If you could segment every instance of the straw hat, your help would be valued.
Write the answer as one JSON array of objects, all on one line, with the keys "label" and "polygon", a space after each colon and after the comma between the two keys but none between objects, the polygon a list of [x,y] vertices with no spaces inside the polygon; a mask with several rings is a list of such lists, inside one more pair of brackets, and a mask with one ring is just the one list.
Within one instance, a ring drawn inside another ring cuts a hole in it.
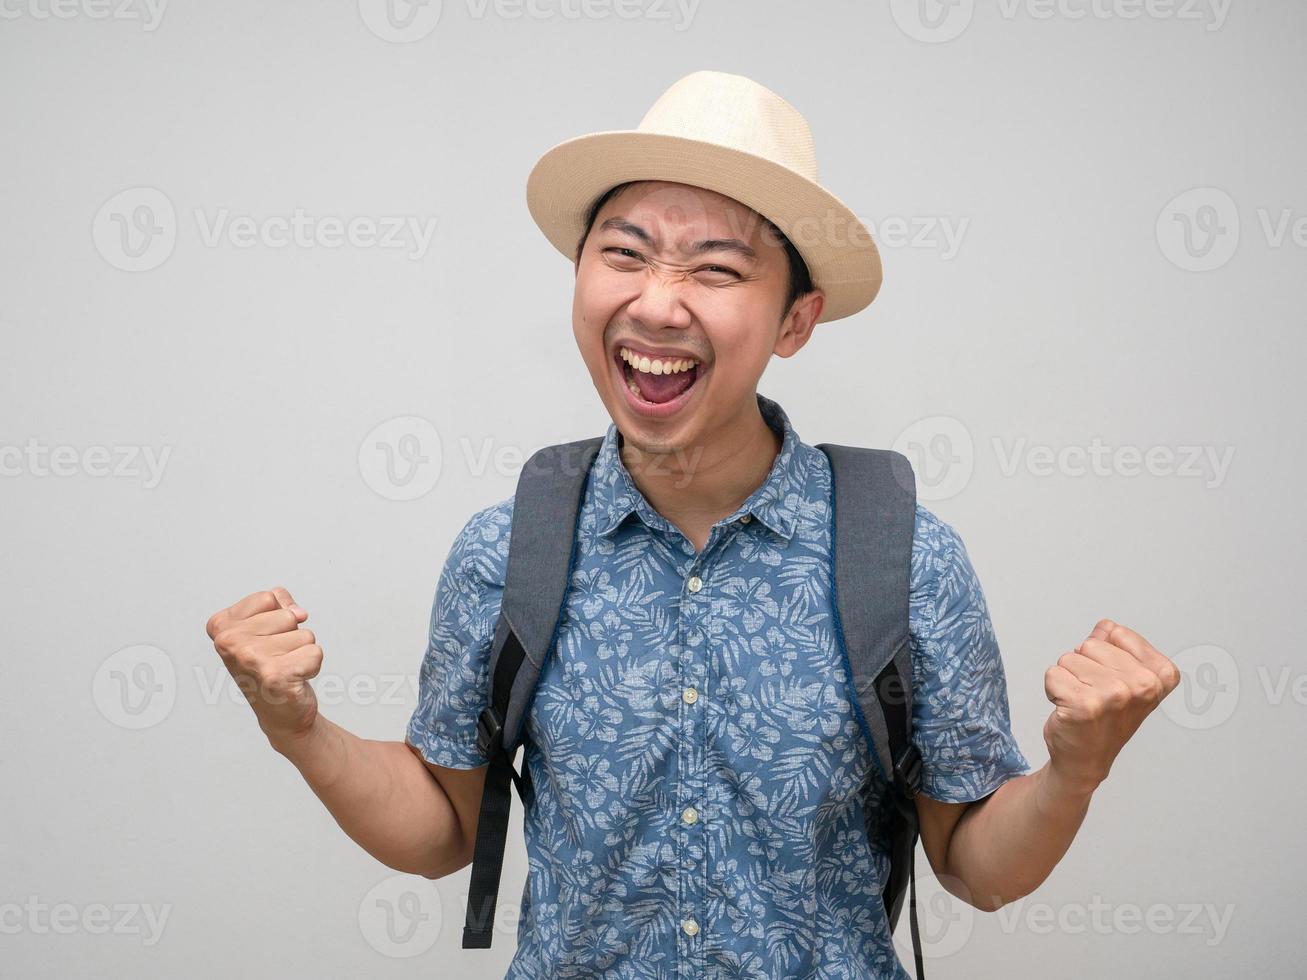
[{"label": "straw hat", "polygon": [[532,217],[553,246],[573,261],[589,206],[612,186],[632,180],[663,180],[702,187],[735,199],[773,222],[789,238],[808,265],[814,284],[827,294],[819,322],[837,320],[861,311],[874,300],[882,281],[881,259],[869,231],[844,203],[818,183],[813,139],[807,121],[794,107],[772,91],[744,76],[704,70],[680,78],[653,104],[635,130],[605,131],[569,139],[548,150],[534,165],[527,182],[527,201]]}]

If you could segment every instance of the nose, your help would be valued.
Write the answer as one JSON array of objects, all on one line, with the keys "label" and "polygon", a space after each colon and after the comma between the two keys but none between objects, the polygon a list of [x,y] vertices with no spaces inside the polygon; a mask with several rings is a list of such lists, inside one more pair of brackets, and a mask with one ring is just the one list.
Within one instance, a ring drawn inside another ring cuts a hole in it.
[{"label": "nose", "polygon": [[630,317],[639,321],[652,331],[666,327],[685,328],[691,325],[692,317],[683,300],[682,290],[687,288],[684,279],[678,274],[665,273],[651,267],[645,270],[638,295],[628,304],[627,311]]}]

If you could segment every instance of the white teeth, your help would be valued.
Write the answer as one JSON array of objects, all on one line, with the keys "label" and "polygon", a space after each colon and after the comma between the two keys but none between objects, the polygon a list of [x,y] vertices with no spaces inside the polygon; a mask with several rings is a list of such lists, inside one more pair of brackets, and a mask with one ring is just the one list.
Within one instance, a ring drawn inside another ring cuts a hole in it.
[{"label": "white teeth", "polygon": [[631,365],[633,369],[657,375],[677,373],[689,370],[698,363],[692,359],[652,359],[634,353],[625,348],[620,348],[619,354],[623,361]]}]

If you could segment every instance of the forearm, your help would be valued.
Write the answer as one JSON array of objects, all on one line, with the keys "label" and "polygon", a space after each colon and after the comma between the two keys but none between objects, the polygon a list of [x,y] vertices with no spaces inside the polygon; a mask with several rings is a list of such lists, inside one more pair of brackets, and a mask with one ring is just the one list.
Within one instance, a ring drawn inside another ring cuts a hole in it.
[{"label": "forearm", "polygon": [[294,764],[346,834],[380,862],[396,870],[438,878],[461,867],[461,834],[457,814],[442,788],[413,751],[403,742],[362,739],[319,715],[307,733],[288,742],[272,742],[274,748]]},{"label": "forearm", "polygon": [[960,819],[948,844],[946,874],[960,882],[959,896],[981,909],[992,911],[1031,892],[1044,881],[1069,848],[1087,812],[1092,790],[1065,784],[1047,764],[1039,771],[1010,779],[986,799],[968,808]]}]

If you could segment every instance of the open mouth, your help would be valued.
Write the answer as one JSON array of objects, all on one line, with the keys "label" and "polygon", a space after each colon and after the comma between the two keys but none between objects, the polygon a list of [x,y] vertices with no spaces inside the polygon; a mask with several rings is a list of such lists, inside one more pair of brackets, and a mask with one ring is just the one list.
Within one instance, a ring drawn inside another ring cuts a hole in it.
[{"label": "open mouth", "polygon": [[652,359],[620,346],[614,355],[614,362],[630,403],[643,414],[655,417],[663,417],[676,411],[688,401],[700,378],[703,366],[698,362],[688,358],[672,358]]}]

